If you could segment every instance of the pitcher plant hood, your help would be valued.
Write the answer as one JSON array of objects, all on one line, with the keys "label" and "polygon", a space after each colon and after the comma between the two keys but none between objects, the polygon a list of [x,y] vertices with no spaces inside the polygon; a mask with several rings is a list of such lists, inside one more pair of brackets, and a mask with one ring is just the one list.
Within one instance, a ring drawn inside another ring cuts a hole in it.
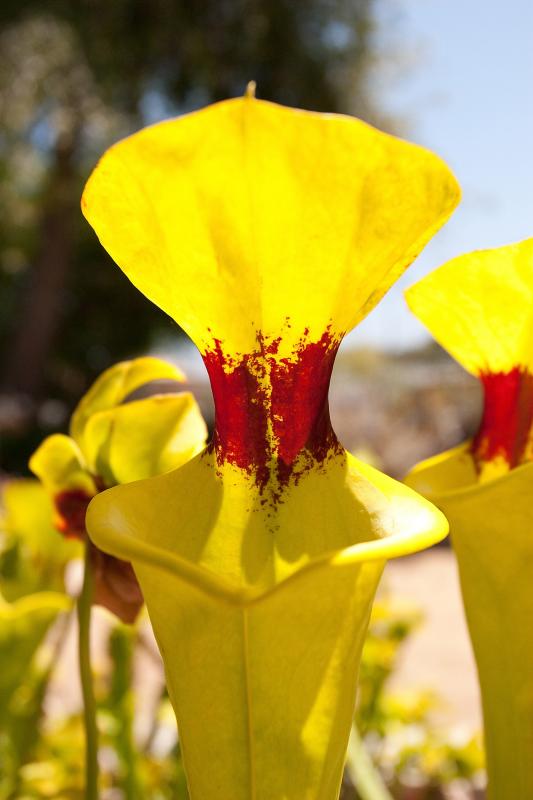
[{"label": "pitcher plant hood", "polygon": [[416,494],[351,457],[338,442],[328,416],[328,389],[335,356],[342,337],[371,309],[453,211],[459,196],[458,183],[435,155],[380,132],[353,118],[294,110],[248,97],[218,103],[195,113],[150,127],[115,145],[103,157],[85,188],[82,209],[104,246],[134,284],[187,332],[202,352],[215,399],[215,432],[208,448],[178,471],[102,493],[91,504],[88,515],[89,534],[103,549],[134,561],[165,663],[171,699],[176,710],[192,798],[336,798],[353,709],[358,660],[372,598],[385,558],[416,550],[445,536],[447,525],[441,514]]},{"label": "pitcher plant hood", "polygon": [[484,389],[484,408],[479,430],[472,440],[417,465],[406,478],[406,483],[436,503],[448,517],[453,545],[458,561],[463,599],[479,675],[482,698],[489,784],[488,791],[491,800],[525,800],[533,796],[533,776],[530,757],[533,744],[533,596],[531,591],[533,554],[533,515],[531,499],[533,485],[532,440],[533,403],[533,238],[513,245],[466,255],[450,261],[407,291],[408,304],[439,342],[466,368],[479,377]]}]

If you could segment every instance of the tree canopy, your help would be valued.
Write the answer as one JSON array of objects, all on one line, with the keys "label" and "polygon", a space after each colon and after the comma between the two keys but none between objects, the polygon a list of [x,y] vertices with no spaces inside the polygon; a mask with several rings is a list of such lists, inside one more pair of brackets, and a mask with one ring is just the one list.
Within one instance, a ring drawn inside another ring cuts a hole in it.
[{"label": "tree canopy", "polygon": [[371,71],[378,56],[376,0],[169,0],[83,0],[77,4],[66,0],[29,0],[23,4],[7,0],[0,7],[0,120],[0,355],[1,359],[0,430],[2,463],[24,469],[28,449],[50,428],[64,425],[71,407],[95,375],[115,360],[144,351],[157,337],[175,330],[174,325],[140,296],[109,260],[79,213],[79,199],[85,178],[103,150],[117,139],[150,122],[196,108],[213,101],[242,94],[249,79],[257,81],[259,97],[295,106],[353,114],[390,128],[376,103]]}]

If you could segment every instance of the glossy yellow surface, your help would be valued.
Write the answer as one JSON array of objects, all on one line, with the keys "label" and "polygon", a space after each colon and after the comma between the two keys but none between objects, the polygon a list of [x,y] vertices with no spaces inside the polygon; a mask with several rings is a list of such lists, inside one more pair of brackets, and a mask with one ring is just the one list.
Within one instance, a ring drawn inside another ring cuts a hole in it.
[{"label": "glossy yellow surface", "polygon": [[[247,97],[220,103],[193,114],[149,128],[117,144],[103,157],[85,189],[81,206],[104,246],[136,286],[180,324],[219,370],[216,443],[177,471],[105,492],[92,501],[87,517],[88,531],[98,546],[135,565],[165,664],[170,694],[177,716],[192,800],[332,800],[337,797],[352,718],[359,656],[373,596],[385,559],[422,548],[442,538],[448,529],[444,517],[425,500],[347,454],[331,437],[329,451],[317,455],[310,442],[324,410],[323,402],[309,419],[309,435],[289,460],[279,428],[289,436],[327,385],[316,345],[326,336],[332,345],[323,355],[329,358],[345,332],[363,318],[451,213],[460,196],[457,184],[445,165],[431,153],[376,131],[356,119],[297,111]],[[235,447],[219,448],[222,425],[236,428],[250,463],[240,467]],[[239,379],[242,392],[228,396],[223,378]],[[301,365],[309,352],[316,353],[307,373]]]},{"label": "glossy yellow surface", "polygon": [[201,587],[206,592],[227,602],[240,604],[255,601],[303,569],[311,571],[321,564],[343,565],[367,560],[383,562],[386,558],[404,555],[435,543],[447,534],[446,520],[431,504],[404,486],[344,452],[325,470],[312,470],[288,490],[285,499],[274,509],[263,507],[263,495],[235,470],[227,467],[221,477],[210,452],[206,450],[183,467],[145,481],[120,486],[102,494],[89,507],[87,522],[92,539],[121,558],[137,561],[141,559]]}]

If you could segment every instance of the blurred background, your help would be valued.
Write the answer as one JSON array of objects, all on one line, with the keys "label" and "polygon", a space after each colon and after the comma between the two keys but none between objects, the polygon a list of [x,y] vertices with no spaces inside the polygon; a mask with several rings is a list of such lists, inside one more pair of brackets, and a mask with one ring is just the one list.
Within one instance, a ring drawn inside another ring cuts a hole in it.
[{"label": "blurred background", "polygon": [[143,299],[108,258],[79,212],[79,199],[85,179],[106,146],[144,125],[242,92],[249,78],[257,80],[259,97],[306,108],[349,113],[432,148],[450,163],[464,189],[463,203],[450,222],[370,317],[347,340],[338,362],[332,397],[336,424],[346,446],[372,450],[387,471],[400,476],[415,460],[461,440],[475,425],[479,402],[475,385],[433,345],[403,305],[401,289],[448,258],[471,249],[500,245],[529,235],[533,216],[533,161],[530,156],[533,127],[531,95],[533,12],[527,0],[513,0],[504,7],[475,0],[457,7],[434,0],[205,0],[190,3],[177,0],[69,0],[3,1],[0,14],[0,465],[7,473],[25,473],[28,454],[47,432],[65,428],[73,405],[97,374],[116,360],[150,350],[176,356],[182,346],[192,381],[202,383],[205,376],[192,351],[180,344],[174,324]]},{"label": "blurred background", "polygon": [[[433,344],[403,305],[402,289],[445,260],[468,250],[501,245],[533,235],[533,105],[531,96],[533,7],[527,0],[510,0],[504,4],[431,0],[72,0],[2,0],[0,18],[0,477],[26,475],[29,455],[46,434],[67,429],[69,416],[80,396],[103,369],[120,359],[150,352],[179,362],[186,370],[208,420],[213,419],[210,395],[201,361],[174,324],[140,295],[108,258],[78,209],[83,184],[101,153],[113,142],[149,123],[242,93],[249,79],[256,80],[258,97],[308,109],[352,114],[434,150],[450,164],[464,189],[463,204],[402,280],[342,346],[334,375],[331,399],[333,422],[345,446],[398,478],[418,460],[460,442],[475,429],[481,412],[478,385]],[[425,612],[427,623],[409,646],[392,679],[405,689],[422,680],[441,687],[449,709],[447,722],[464,723],[471,732],[479,727],[478,701],[451,554],[444,550],[391,566],[386,585],[413,600]],[[444,629],[449,640],[445,654],[440,646]]]}]

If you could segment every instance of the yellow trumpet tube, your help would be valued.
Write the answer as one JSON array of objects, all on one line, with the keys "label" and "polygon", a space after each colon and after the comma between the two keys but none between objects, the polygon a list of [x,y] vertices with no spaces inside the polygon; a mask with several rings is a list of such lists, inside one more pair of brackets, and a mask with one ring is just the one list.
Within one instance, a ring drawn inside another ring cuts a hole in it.
[{"label": "yellow trumpet tube", "polygon": [[[330,800],[338,796],[353,714],[359,658],[374,594],[386,559],[422,549],[447,535],[445,517],[399,484],[345,454],[326,474],[311,475],[287,496],[277,523],[290,531],[295,542],[308,534],[326,537],[329,528],[344,526],[348,538],[362,537],[361,542],[339,550],[315,555],[282,579],[241,586],[201,566],[190,552],[187,558],[169,543],[186,535],[187,528],[196,523],[202,539],[208,540],[207,520],[219,518],[226,536],[231,529],[231,505],[242,502],[235,490],[214,480],[212,456],[206,454],[162,478],[125,486],[105,493],[90,505],[86,524],[97,544],[133,564],[141,585],[165,665],[169,692],[176,713],[191,797],[206,800],[230,797],[234,800],[278,798]],[[248,536],[241,537],[243,573],[253,575],[258,567],[258,536],[273,536],[261,518],[248,515]],[[304,562],[301,550],[292,544],[293,556]],[[204,510],[195,518],[195,506],[201,501]],[[173,509],[163,519],[161,508]]]},{"label": "yellow trumpet tube", "polygon": [[478,482],[469,442],[458,448],[430,459],[417,466],[407,478],[408,485],[423,493],[444,512],[449,521],[453,546],[457,559],[465,611],[479,676],[483,711],[489,794],[490,800],[528,800],[533,797],[533,771],[531,766],[533,750],[533,509],[532,503],[533,463],[524,464],[489,482]]}]

